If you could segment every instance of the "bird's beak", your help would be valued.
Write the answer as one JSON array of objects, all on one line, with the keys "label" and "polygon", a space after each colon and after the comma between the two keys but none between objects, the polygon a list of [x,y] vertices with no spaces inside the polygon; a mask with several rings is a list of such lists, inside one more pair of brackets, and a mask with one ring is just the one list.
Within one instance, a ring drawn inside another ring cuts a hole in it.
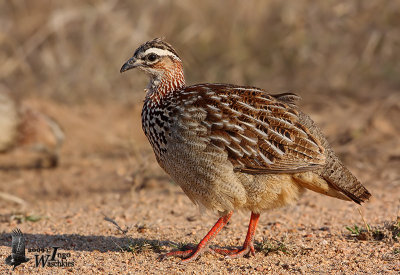
[{"label": "bird's beak", "polygon": [[121,66],[120,73],[122,73],[126,71],[137,67],[141,65],[141,64],[140,60],[139,60],[134,57],[130,58],[122,67]]}]

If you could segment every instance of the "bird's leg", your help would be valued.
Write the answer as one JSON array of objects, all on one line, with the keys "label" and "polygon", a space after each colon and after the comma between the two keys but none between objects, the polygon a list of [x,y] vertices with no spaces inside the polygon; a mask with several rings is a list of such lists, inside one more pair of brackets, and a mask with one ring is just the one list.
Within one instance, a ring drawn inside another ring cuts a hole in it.
[{"label": "bird's leg", "polygon": [[234,212],[229,212],[228,214],[222,217],[220,217],[216,223],[203,239],[200,242],[195,249],[190,249],[182,251],[173,251],[166,254],[165,254],[163,258],[171,256],[177,256],[185,258],[181,261],[185,263],[195,260],[204,250],[204,249],[208,248],[208,242],[214,238],[222,229],[228,222],[231,217],[233,213]]},{"label": "bird's leg", "polygon": [[227,258],[236,258],[244,256],[250,253],[254,256],[255,256],[255,252],[253,242],[254,237],[256,229],[260,215],[252,212],[251,215],[250,222],[248,227],[248,231],[242,248],[240,249],[231,249],[233,250],[225,249],[213,249],[214,251],[215,252],[225,256],[227,256]]}]

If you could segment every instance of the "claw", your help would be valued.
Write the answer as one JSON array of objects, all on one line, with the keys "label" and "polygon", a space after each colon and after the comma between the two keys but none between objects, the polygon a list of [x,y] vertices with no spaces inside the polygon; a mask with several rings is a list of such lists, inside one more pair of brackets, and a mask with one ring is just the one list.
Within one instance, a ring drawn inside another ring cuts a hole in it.
[{"label": "claw", "polygon": [[169,252],[160,256],[160,259],[161,261],[167,258],[172,257],[179,257],[184,258],[189,257],[192,253],[193,255],[194,249],[189,249],[187,250],[181,250]]},{"label": "claw", "polygon": [[251,254],[253,256],[255,256],[255,252],[253,244],[248,245],[250,246],[244,247],[238,251],[233,253],[226,256],[225,257],[225,258],[234,259],[238,258]]},{"label": "claw", "polygon": [[214,252],[224,256],[228,259],[233,259],[245,256],[249,254],[250,254],[253,256],[255,256],[255,252],[253,244],[248,244],[247,246],[240,249],[212,249]]}]

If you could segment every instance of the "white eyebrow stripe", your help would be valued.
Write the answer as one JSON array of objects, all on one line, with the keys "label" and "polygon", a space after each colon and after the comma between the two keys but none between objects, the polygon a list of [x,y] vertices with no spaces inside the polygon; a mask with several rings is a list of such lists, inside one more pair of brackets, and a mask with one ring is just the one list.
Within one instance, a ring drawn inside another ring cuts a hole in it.
[{"label": "white eyebrow stripe", "polygon": [[145,56],[149,54],[149,53],[153,53],[158,55],[161,56],[171,56],[179,59],[175,54],[168,50],[158,48],[154,48],[154,47],[146,50],[143,54]]}]

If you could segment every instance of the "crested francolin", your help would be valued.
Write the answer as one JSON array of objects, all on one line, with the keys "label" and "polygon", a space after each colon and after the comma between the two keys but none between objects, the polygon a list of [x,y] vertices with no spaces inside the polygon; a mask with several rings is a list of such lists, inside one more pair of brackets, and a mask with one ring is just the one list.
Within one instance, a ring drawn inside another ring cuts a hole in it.
[{"label": "crested francolin", "polygon": [[150,79],[142,112],[142,127],[154,151],[158,163],[173,179],[194,203],[219,213],[220,218],[209,232],[194,249],[171,252],[165,256],[178,255],[188,261],[196,259],[208,246],[208,242],[226,225],[235,210],[251,210],[251,216],[247,234],[242,248],[230,250],[214,249],[214,251],[229,257],[239,257],[249,253],[254,254],[253,240],[259,218],[261,212],[295,202],[306,189],[343,200],[352,200],[359,204],[370,198],[370,193],[342,163],[330,147],[326,139],[309,116],[303,113],[297,105],[300,96],[290,93],[272,95],[259,88],[224,84],[201,84],[186,86],[181,59],[171,45],[160,39],[154,39],[141,45],[121,68],[120,73],[137,67],[149,74]]}]

